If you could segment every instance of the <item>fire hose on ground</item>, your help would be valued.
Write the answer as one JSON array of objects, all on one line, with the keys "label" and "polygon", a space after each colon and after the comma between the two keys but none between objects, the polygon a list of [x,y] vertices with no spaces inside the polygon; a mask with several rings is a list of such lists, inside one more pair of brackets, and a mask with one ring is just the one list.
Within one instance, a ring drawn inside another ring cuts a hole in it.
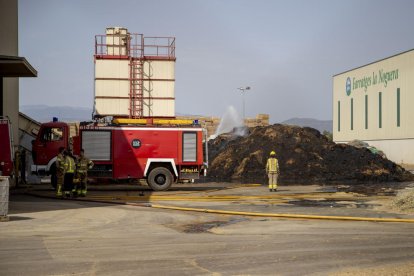
[{"label": "fire hose on ground", "polygon": [[[247,212],[200,208],[163,205],[155,204],[148,201],[180,201],[203,202],[216,201],[221,202],[226,201],[249,200],[258,201],[263,200],[270,201],[274,203],[282,203],[286,202],[286,197],[291,198],[302,198],[304,195],[292,194],[286,194],[275,197],[274,195],[270,196],[256,195],[251,196],[229,195],[189,196],[182,196],[177,194],[173,195],[142,195],[138,196],[108,195],[97,195],[85,198],[77,198],[73,200],[125,205],[170,210],[193,212],[198,212],[215,214],[260,217],[268,217],[288,219],[332,220],[341,221],[354,221],[408,223],[414,223],[414,219],[404,218],[392,218],[370,217],[336,216],[318,215],[279,213]],[[331,198],[335,194],[322,192],[323,193],[307,194],[305,198],[320,198],[322,194],[326,197]],[[55,198],[52,196],[43,195],[29,192],[28,194],[40,197]],[[136,200],[142,202],[130,202],[126,200]]]}]

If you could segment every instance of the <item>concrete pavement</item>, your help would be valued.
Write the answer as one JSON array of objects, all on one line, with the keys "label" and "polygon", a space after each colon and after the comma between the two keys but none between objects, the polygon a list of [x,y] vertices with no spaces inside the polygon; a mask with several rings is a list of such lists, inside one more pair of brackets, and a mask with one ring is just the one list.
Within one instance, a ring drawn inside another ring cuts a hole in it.
[{"label": "concrete pavement", "polygon": [[[155,209],[151,208],[67,200],[60,200],[30,196],[20,193],[12,193],[9,209],[10,222],[0,223],[0,269],[2,275],[306,275],[340,275],[348,272],[368,271],[376,276],[379,271],[391,272],[396,269],[403,271],[411,268],[414,261],[414,224],[404,223],[387,223],[299,220],[220,215]],[[231,201],[211,202],[171,201],[167,204],[210,205],[214,208],[248,209],[257,210],[268,208],[299,208],[313,212],[325,209],[328,215],[333,209],[340,213],[353,214],[363,207],[341,206],[337,207],[319,206],[309,207],[286,203],[272,205],[269,201],[249,202]],[[214,194],[266,194],[264,187],[254,187],[231,189],[220,189],[219,184],[209,184],[217,187],[216,191],[195,189],[172,190],[168,193],[199,195],[203,193]],[[120,193],[127,193],[134,196],[142,190],[133,188],[112,190],[91,190],[91,196]],[[367,204],[365,212],[373,215],[394,213],[375,209]],[[324,187],[306,187],[310,193]],[[296,188],[287,188],[286,194],[294,194]],[[43,192],[50,193],[45,187]],[[413,217],[410,214],[399,215]]]}]

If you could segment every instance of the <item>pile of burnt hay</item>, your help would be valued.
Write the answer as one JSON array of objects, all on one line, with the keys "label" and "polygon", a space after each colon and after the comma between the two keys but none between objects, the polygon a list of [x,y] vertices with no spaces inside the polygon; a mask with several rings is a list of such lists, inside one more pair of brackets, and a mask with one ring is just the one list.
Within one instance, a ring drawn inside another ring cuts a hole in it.
[{"label": "pile of burnt hay", "polygon": [[329,140],[317,130],[312,128],[276,124],[271,126],[250,128],[248,134],[244,137],[233,137],[229,135],[222,135],[213,140],[209,140],[209,155],[210,159],[209,176],[212,180],[243,180],[247,181],[264,182],[266,178],[265,171],[265,165],[270,151],[276,151],[280,167],[280,182],[301,183],[356,182],[354,183],[369,182],[402,181],[414,180],[414,175],[391,161],[376,154],[365,148],[358,148],[344,144],[337,144]]}]

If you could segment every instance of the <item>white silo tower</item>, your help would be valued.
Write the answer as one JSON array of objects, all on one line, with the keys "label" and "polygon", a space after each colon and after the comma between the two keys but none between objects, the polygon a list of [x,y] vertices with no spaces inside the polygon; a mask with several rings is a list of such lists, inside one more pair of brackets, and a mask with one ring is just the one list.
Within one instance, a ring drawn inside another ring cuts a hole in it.
[{"label": "white silo tower", "polygon": [[141,34],[129,33],[126,28],[118,27],[106,28],[106,35],[95,35],[95,78],[94,113],[95,117],[103,117],[108,116],[134,118],[175,118],[175,95],[174,91],[175,83],[175,37],[145,37]]}]

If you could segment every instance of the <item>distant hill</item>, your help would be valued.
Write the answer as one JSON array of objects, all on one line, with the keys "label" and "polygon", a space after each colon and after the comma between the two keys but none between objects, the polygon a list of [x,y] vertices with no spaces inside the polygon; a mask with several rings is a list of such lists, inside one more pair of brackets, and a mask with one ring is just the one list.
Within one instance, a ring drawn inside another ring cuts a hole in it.
[{"label": "distant hill", "polygon": [[61,106],[34,105],[24,105],[20,107],[20,111],[30,117],[40,122],[47,122],[52,121],[53,117],[57,117],[61,121],[69,122],[82,121],[86,121],[91,120],[92,115],[92,109],[90,108],[79,107]]},{"label": "distant hill", "polygon": [[304,127],[310,127],[314,128],[318,130],[322,133],[324,130],[328,131],[332,134],[332,120],[320,120],[309,118],[292,118],[285,121],[281,122],[282,124],[293,125]]}]

